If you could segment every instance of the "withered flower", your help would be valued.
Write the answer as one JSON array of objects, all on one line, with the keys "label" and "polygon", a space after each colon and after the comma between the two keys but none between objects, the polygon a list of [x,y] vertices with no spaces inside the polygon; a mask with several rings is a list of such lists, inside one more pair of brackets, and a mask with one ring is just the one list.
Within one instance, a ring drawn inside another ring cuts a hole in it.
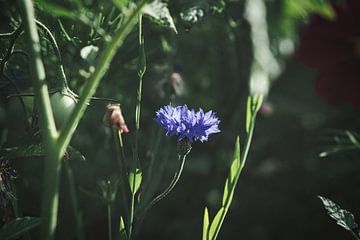
[{"label": "withered flower", "polygon": [[106,108],[107,108],[106,112],[103,118],[103,123],[105,126],[114,128],[118,130],[120,130],[121,133],[128,133],[129,131],[124,119],[120,106],[120,104],[108,104]]}]

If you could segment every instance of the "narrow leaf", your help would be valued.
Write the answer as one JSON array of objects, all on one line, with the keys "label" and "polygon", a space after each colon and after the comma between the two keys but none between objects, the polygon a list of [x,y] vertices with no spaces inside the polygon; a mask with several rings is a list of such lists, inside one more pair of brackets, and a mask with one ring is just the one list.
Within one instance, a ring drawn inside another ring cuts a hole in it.
[{"label": "narrow leaf", "polygon": [[260,109],[263,102],[263,95],[258,95],[254,96],[254,110],[256,114]]},{"label": "narrow leaf", "polygon": [[130,189],[132,193],[133,194],[134,194],[138,191],[141,184],[142,178],[142,173],[140,169],[136,168],[136,169],[131,171],[129,174],[129,179]]},{"label": "narrow leaf", "polygon": [[126,230],[123,218],[124,217],[120,216],[119,230],[120,236],[120,240],[127,240],[128,238],[126,231]]},{"label": "narrow leaf", "polygon": [[353,134],[349,131],[345,131],[346,134],[350,141],[353,145],[359,145],[359,142]]},{"label": "narrow leaf", "polygon": [[63,17],[71,19],[77,19],[77,15],[76,13],[65,8],[61,6],[55,4],[48,1],[42,0],[37,0],[36,2],[39,7],[44,11],[54,16],[61,17]]},{"label": "narrow leaf", "polygon": [[211,224],[209,232],[209,240],[213,240],[216,239],[218,233],[222,223],[223,216],[225,213],[225,209],[222,207],[221,207],[214,218]]},{"label": "narrow leaf", "polygon": [[113,4],[119,9],[121,10],[121,9],[127,5],[128,1],[129,0],[112,0]]},{"label": "narrow leaf", "polygon": [[229,174],[226,180],[224,189],[222,202],[222,206],[225,207],[229,206],[231,203],[236,185],[236,183],[237,179],[241,172],[242,168],[240,162],[240,141],[238,136],[235,145],[235,147],[232,164],[231,165]]},{"label": "narrow leaf", "polygon": [[251,124],[252,116],[252,99],[250,95],[247,99],[247,103],[246,118],[246,133],[249,133],[250,128]]},{"label": "narrow leaf", "polygon": [[21,218],[17,218],[11,222],[7,224],[0,229],[0,239],[5,240],[18,238],[20,236],[31,229],[36,227],[40,225],[40,220],[39,218],[27,217],[23,217]]},{"label": "narrow leaf", "polygon": [[340,206],[329,199],[321,196],[318,196],[322,202],[329,216],[335,220],[336,220],[337,224],[349,231],[352,231],[358,228],[358,224],[355,221],[354,217],[352,213],[346,210],[341,208]]},{"label": "narrow leaf", "polygon": [[203,233],[202,240],[208,240],[209,224],[209,216],[207,207],[205,207],[204,213],[203,228]]},{"label": "narrow leaf", "polygon": [[167,6],[167,3],[163,2],[160,0],[154,0],[153,2],[145,5],[143,9],[143,13],[145,17],[146,16],[151,20],[159,25],[169,28],[175,32],[177,35],[177,30],[174,23],[173,19]]}]

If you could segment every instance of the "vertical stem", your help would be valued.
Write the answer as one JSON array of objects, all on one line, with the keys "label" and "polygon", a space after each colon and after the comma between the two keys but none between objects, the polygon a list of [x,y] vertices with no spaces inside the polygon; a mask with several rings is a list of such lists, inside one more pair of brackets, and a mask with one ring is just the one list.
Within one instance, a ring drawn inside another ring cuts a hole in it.
[{"label": "vertical stem", "polygon": [[114,134],[113,134],[116,151],[117,158],[119,167],[122,184],[121,183],[120,189],[122,200],[124,204],[124,206],[125,216],[129,217],[129,204],[126,195],[128,188],[127,189],[128,184],[127,177],[128,176],[125,163],[125,156],[123,146],[121,131],[119,130],[114,130]]},{"label": "vertical stem", "polygon": [[108,240],[112,240],[112,229],[111,218],[112,220],[111,213],[111,205],[109,202],[107,206],[108,223]]},{"label": "vertical stem", "polygon": [[136,8],[127,19],[119,30],[116,31],[113,38],[106,46],[104,51],[102,55],[99,59],[98,63],[95,67],[95,70],[88,80],[84,88],[83,93],[80,98],[76,106],[63,130],[59,139],[59,145],[62,150],[66,148],[69,143],[74,132],[80,120],[86,109],[88,103],[91,97],[95,92],[101,80],[107,71],[109,67],[111,62],[117,51],[116,50],[120,47],[128,33],[130,32],[135,23],[136,18],[143,7],[148,0],[141,0]]},{"label": "vertical stem", "polygon": [[132,232],[134,221],[135,204],[135,193],[132,193],[131,198],[131,205],[130,214],[129,229],[128,227],[129,235],[129,240],[131,240],[132,234]]},{"label": "vertical stem", "polygon": [[19,0],[22,20],[23,22],[28,45],[31,75],[34,82],[34,90],[39,104],[41,131],[43,137],[43,141],[46,153],[45,162],[44,185],[44,189],[42,207],[41,239],[52,240],[55,236],[55,231],[57,223],[59,183],[61,165],[61,159],[63,152],[56,145],[58,136],[52,112],[48,90],[45,80],[45,70],[41,58],[41,50],[35,20],[33,4],[31,0]]},{"label": "vertical stem", "polygon": [[[136,132],[135,134],[134,164],[132,167],[134,172],[136,170],[136,166],[139,165],[139,151],[138,147],[139,137],[140,121],[141,109],[142,87],[142,83],[144,74],[146,70],[146,64],[144,46],[144,39],[142,35],[142,14],[138,14],[139,44],[139,58],[138,69],[139,83],[137,93],[137,97],[135,113]],[[129,240],[132,236],[132,231],[134,223],[135,207],[135,198],[136,192],[134,191],[131,196],[130,217],[128,230],[129,232]],[[133,180],[132,186],[136,185],[135,184],[135,176]]]},{"label": "vertical stem", "polygon": [[82,240],[84,240],[85,239],[83,229],[83,225],[81,213],[79,210],[77,197],[75,184],[74,175],[70,165],[66,160],[65,162],[66,170],[67,173],[71,199],[73,210],[76,223],[77,235],[77,239]]},{"label": "vertical stem", "polygon": [[138,69],[139,83],[137,93],[136,111],[135,116],[136,125],[135,142],[135,151],[137,155],[138,153],[138,142],[140,123],[141,108],[142,90],[142,83],[144,74],[146,70],[146,60],[144,46],[144,39],[142,33],[142,16],[140,13],[138,17],[139,38],[139,58]]}]

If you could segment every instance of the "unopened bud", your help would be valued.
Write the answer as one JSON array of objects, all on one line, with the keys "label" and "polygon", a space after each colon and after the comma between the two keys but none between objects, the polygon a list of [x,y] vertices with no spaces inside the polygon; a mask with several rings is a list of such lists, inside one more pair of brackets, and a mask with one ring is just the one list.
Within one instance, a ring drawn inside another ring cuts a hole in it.
[{"label": "unopened bud", "polygon": [[105,114],[103,118],[103,124],[108,127],[111,127],[120,130],[121,133],[128,133],[129,131],[121,111],[120,104],[109,104],[108,106],[107,104],[107,109]]}]

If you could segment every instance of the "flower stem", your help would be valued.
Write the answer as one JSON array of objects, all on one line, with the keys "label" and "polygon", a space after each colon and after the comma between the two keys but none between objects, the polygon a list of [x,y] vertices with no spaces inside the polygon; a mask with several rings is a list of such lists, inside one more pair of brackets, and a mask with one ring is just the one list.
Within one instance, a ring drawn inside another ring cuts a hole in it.
[{"label": "flower stem", "polygon": [[108,240],[112,240],[112,229],[111,218],[112,220],[111,213],[111,205],[109,202],[107,206],[108,223]]},{"label": "flower stem", "polygon": [[160,194],[155,198],[151,201],[147,208],[150,208],[158,202],[167,196],[173,189],[179,180],[183,170],[186,158],[187,155],[180,156],[179,154],[179,165],[178,169],[174,175],[174,176],[168,187]]},{"label": "flower stem", "polygon": [[[141,110],[142,88],[143,77],[146,70],[146,59],[144,47],[144,38],[142,34],[142,14],[138,14],[138,25],[139,33],[138,31],[139,41],[139,56],[138,69],[139,83],[137,93],[137,98],[135,112],[135,118],[136,130],[135,135],[134,162],[134,166],[131,167],[136,171],[137,167],[140,165],[139,160],[139,138],[140,120]],[[134,222],[135,210],[135,198],[136,192],[132,191],[131,199],[130,214],[129,224],[128,228],[129,236],[129,240],[131,240],[132,236]],[[133,179],[133,183],[129,183],[135,186],[135,176]]]},{"label": "flower stem", "polygon": [[100,58],[98,63],[95,68],[95,72],[91,75],[86,84],[84,88],[84,93],[80,98],[68,122],[65,126],[60,136],[59,141],[60,148],[64,150],[69,143],[74,132],[79,122],[87,107],[87,104],[92,96],[93,96],[101,80],[109,68],[110,64],[116,53],[118,48],[121,46],[125,38],[131,30],[135,23],[136,18],[143,7],[148,0],[141,0],[136,8],[127,19],[122,26],[115,33],[113,38],[106,46],[104,52]]},{"label": "flower stem", "polygon": [[120,189],[123,205],[124,203],[124,207],[125,215],[129,217],[129,203],[127,198],[126,195],[128,188],[125,186],[128,186],[127,181],[128,183],[127,178],[128,174],[126,170],[124,149],[123,148],[123,144],[121,132],[120,130],[114,130],[114,134],[113,135],[116,149],[117,157],[119,168],[122,184],[120,185]]},{"label": "flower stem", "polygon": [[143,222],[142,221],[146,214],[149,209],[157,203],[168,195],[173,189],[179,180],[183,171],[184,166],[187,154],[183,155],[178,155],[178,157],[179,165],[177,170],[174,175],[172,180],[166,189],[156,197],[147,205],[139,218],[139,222]]},{"label": "flower stem", "polygon": [[73,171],[70,165],[67,161],[65,161],[65,165],[67,174],[70,192],[70,194],[73,210],[76,223],[77,235],[77,239],[79,240],[83,240],[85,239],[83,229],[83,225],[81,213],[79,210],[77,196],[76,192],[74,176]]},{"label": "flower stem", "polygon": [[128,239],[131,240],[132,236],[132,231],[134,222],[135,208],[135,193],[132,193],[131,198],[131,205],[130,214],[129,225],[128,229],[129,235]]}]

